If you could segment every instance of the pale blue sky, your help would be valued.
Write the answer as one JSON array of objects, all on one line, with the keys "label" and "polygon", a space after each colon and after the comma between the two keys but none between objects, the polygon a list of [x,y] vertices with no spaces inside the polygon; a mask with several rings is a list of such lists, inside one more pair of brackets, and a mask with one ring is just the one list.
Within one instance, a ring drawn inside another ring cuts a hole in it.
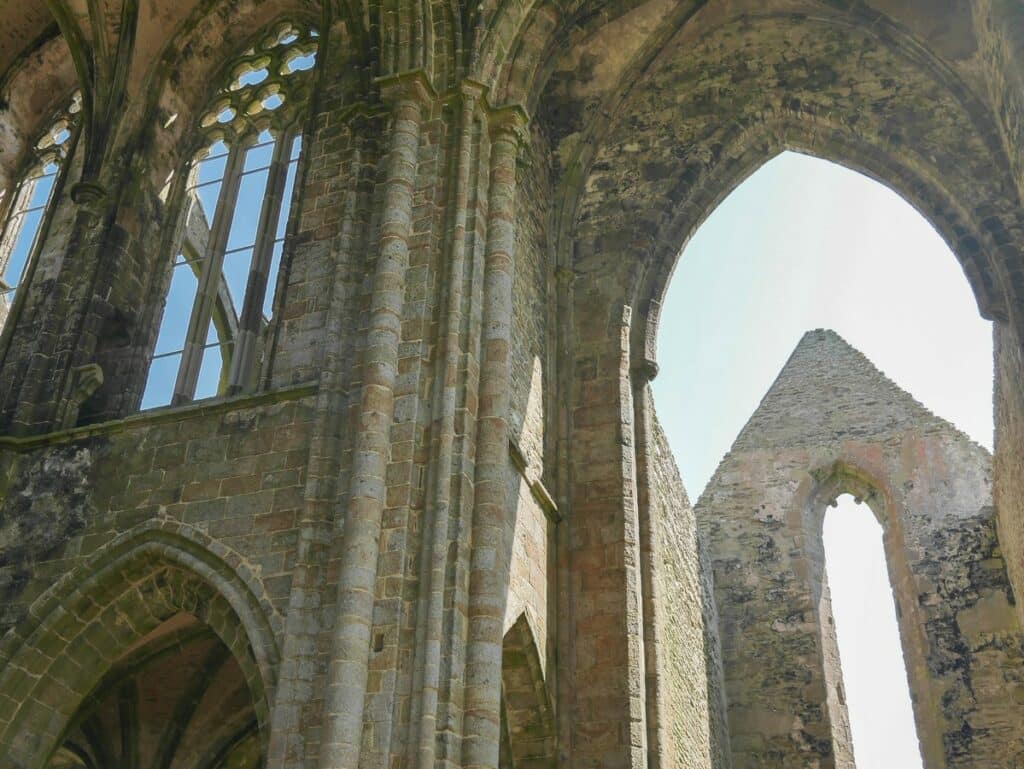
[{"label": "pale blue sky", "polygon": [[902,198],[879,183],[840,166],[803,155],[784,153],[765,165],[743,183],[713,212],[684,249],[664,302],[658,344],[659,374],[653,385],[658,416],[666,430],[691,500],[695,502],[720,460],[761,399],[805,331],[820,327],[833,329],[918,400],[990,449],[992,444],[992,325],[982,319],[960,265],[930,224]]},{"label": "pale blue sky", "polygon": [[[822,327],[835,330],[916,399],[985,446],[992,447],[992,324],[982,320],[959,263],[929,223],[901,197],[882,185],[841,166],[787,152],[762,167],[716,209],[684,249],[663,306],[658,352],[660,372],[654,383],[655,403],[691,499],[695,500],[806,330]],[[918,769],[920,763],[894,611],[877,524],[866,509],[845,498],[826,518],[826,555],[858,769]]]}]

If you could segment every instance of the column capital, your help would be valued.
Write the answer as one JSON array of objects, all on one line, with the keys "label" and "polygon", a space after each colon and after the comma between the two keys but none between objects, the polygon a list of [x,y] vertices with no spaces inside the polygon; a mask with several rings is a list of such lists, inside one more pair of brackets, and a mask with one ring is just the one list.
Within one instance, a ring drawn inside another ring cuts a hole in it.
[{"label": "column capital", "polygon": [[374,83],[378,87],[382,101],[392,105],[402,101],[414,101],[422,107],[430,107],[436,100],[438,95],[425,71],[421,69],[414,69],[375,78]]},{"label": "column capital", "polygon": [[492,141],[500,139],[511,139],[515,141],[518,147],[524,144],[526,139],[526,127],[529,122],[529,116],[525,109],[519,105],[509,105],[488,111],[488,128],[490,137]]},{"label": "column capital", "polygon": [[95,215],[99,214],[105,209],[109,202],[110,196],[106,187],[95,181],[82,180],[71,186],[70,193],[72,201],[87,211]]},{"label": "column capital", "polygon": [[655,360],[648,358],[644,358],[632,366],[632,374],[635,386],[639,388],[648,384],[657,377],[659,370],[659,365]]}]

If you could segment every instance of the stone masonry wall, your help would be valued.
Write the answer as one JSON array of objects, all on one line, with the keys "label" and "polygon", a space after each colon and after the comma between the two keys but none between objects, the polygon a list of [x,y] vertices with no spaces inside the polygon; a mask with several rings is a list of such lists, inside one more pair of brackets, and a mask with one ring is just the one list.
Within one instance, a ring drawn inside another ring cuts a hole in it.
[{"label": "stone masonry wall", "polygon": [[22,620],[31,601],[102,546],[140,525],[155,521],[182,524],[231,554],[255,573],[267,598],[276,611],[284,615],[296,556],[298,515],[301,504],[311,410],[305,391],[297,390],[273,403],[229,402],[167,413],[151,412],[119,424],[74,431],[61,439],[4,455],[0,523],[0,633]]},{"label": "stone masonry wall", "polygon": [[728,745],[724,725],[724,704],[721,700],[721,658],[712,599],[711,573],[699,551],[696,519],[663,430],[655,420],[654,440],[655,453],[652,459],[652,515],[657,538],[655,571],[658,595],[662,596],[660,638],[664,668],[661,719],[667,734],[665,753],[669,760],[668,766],[684,769],[721,769],[729,766]]},{"label": "stone masonry wall", "polygon": [[551,306],[548,285],[552,270],[546,226],[550,213],[551,180],[550,155],[545,138],[534,131],[519,169],[519,225],[517,229],[514,304],[513,318],[516,342],[512,364],[512,400],[511,431],[529,461],[535,463],[544,470],[545,428],[544,420],[549,382],[547,362]]},{"label": "stone masonry wall", "polygon": [[[67,0],[0,3],[0,137],[13,150],[59,94],[83,93],[82,126],[37,261],[0,341],[0,769],[56,769],[130,762],[72,756],[68,734],[126,741],[111,719],[132,723],[131,693],[115,679],[142,654],[180,654],[180,632],[208,634],[191,653],[230,654],[244,707],[225,707],[217,725],[246,748],[228,763],[241,769],[531,769],[789,768],[849,765],[832,654],[821,641],[829,610],[821,573],[819,512],[833,494],[853,489],[884,518],[928,769],[1004,769],[1021,760],[1021,640],[1006,574],[1020,584],[1022,416],[1020,343],[1024,234],[1020,202],[1022,17],[1013,0],[864,0],[580,0],[570,3],[308,2],[304,0],[107,0],[81,8]],[[956,250],[983,314],[998,321],[996,538],[988,457],[826,335],[823,369],[806,348],[798,357],[816,373],[779,382],[694,512],[646,398],[659,302],[683,242],[736,182],[782,149],[799,149],[870,172],[917,205]],[[261,368],[245,394],[136,415],[166,292],[179,197],[200,121],[234,56],[286,18],[318,30],[318,55],[302,126],[303,152]],[[159,704],[165,713],[195,698],[178,690]],[[0,161],[8,201],[15,157]],[[92,694],[116,690],[98,718]],[[836,381],[847,365],[864,387]]]},{"label": "stone masonry wall", "polygon": [[534,497],[526,480],[517,474],[514,478],[515,492],[515,513],[511,571],[504,625],[505,632],[525,613],[528,619],[542,664],[546,667],[548,663],[548,600],[550,549],[553,525],[540,505]]}]

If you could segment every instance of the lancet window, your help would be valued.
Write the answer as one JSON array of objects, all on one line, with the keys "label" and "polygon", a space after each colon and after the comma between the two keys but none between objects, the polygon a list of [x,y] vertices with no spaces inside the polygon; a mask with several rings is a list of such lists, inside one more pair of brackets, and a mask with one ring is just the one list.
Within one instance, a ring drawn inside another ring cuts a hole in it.
[{"label": "lancet window", "polygon": [[0,237],[0,328],[7,323],[18,288],[26,279],[35,256],[47,216],[53,202],[57,179],[65,162],[81,109],[80,95],[76,93],[68,104],[46,128],[33,145],[25,171],[11,192],[6,205],[2,233]]},{"label": "lancet window", "polygon": [[318,42],[317,32],[285,22],[273,30],[239,58],[230,69],[230,83],[217,94],[198,122],[199,148],[188,167],[182,214],[181,236],[171,270],[171,279],[141,408],[184,403],[196,399],[242,392],[254,387],[268,342],[277,276],[281,263],[302,141],[300,129],[311,87]]}]

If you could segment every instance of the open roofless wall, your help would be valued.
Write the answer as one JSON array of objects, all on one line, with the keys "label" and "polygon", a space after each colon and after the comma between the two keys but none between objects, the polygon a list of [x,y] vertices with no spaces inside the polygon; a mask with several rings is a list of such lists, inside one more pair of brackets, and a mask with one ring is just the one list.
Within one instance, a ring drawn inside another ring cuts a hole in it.
[{"label": "open roofless wall", "polygon": [[[1,504],[0,513],[0,756],[21,769],[76,755],[62,746],[95,703],[98,681],[160,623],[185,612],[213,629],[245,674],[267,769],[555,764],[578,767],[726,766],[729,762],[709,583],[686,499],[649,403],[658,304],[682,245],[716,203],[760,164],[784,148],[799,149],[861,169],[905,195],[948,240],[997,336],[996,518],[1011,584],[1024,588],[1024,357],[1024,267],[1020,193],[1024,170],[1024,18],[1009,0],[821,2],[815,0],[479,3],[110,0],[85,6],[58,1],[9,4],[0,10],[0,177],[8,206],[38,133],[78,89],[83,107],[57,192],[0,339]],[[209,102],[235,75],[226,69],[284,21],[317,32],[317,57],[301,125],[302,150],[278,279],[260,327],[260,367],[231,395],[138,414],[173,263],[189,164]],[[141,613],[139,595],[167,595],[156,614]]]}]

